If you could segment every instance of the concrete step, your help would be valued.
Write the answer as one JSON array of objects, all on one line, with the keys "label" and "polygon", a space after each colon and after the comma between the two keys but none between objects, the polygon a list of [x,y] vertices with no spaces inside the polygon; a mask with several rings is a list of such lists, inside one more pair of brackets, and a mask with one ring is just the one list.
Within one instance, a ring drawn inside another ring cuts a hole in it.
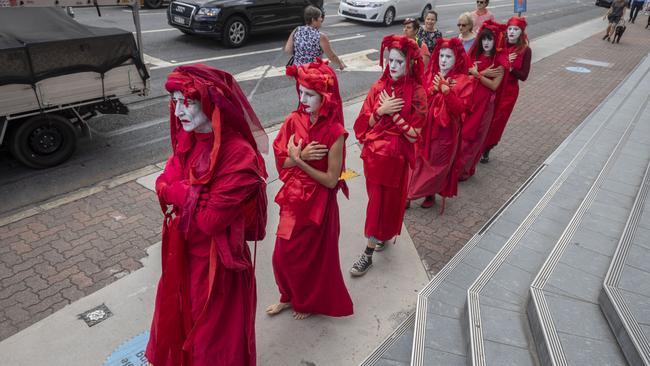
[{"label": "concrete step", "polygon": [[[478,308],[473,313],[465,310],[468,290],[491,263],[499,263],[498,267],[492,264],[491,270],[502,268],[493,280],[481,289],[483,305],[490,306],[498,312],[490,316],[488,330],[494,324],[496,332],[524,340],[525,346],[512,340],[518,347],[491,335],[487,337],[488,347],[481,343],[482,362],[486,362],[492,354],[497,365],[523,365],[535,362],[526,334],[527,322],[524,313],[526,293],[535,272],[531,268],[539,268],[554,242],[553,235],[557,239],[601,169],[629,122],[616,118],[622,109],[634,110],[633,99],[650,67],[650,61],[646,60],[628,78],[626,82],[622,83],[549,158],[509,201],[464,247],[419,294],[416,313],[414,341],[411,365],[463,365],[474,362],[466,350],[471,351],[469,317],[477,314]],[[506,250],[508,255],[504,255],[503,247],[509,243],[524,243]],[[529,230],[535,221],[540,227],[539,231]],[[506,262],[511,255],[509,262],[519,258],[518,267]],[[526,221],[534,210],[536,219]],[[507,311],[517,313],[516,317]]]},{"label": "concrete step", "polygon": [[[618,118],[625,113],[634,115],[645,101],[650,90],[645,90],[643,84],[632,90],[615,111],[602,111],[591,119],[573,141],[572,145],[566,145],[535,179],[533,186],[541,182],[541,187],[547,187],[547,181],[553,182],[537,203],[469,288],[467,292],[467,327],[469,335],[469,362],[473,365],[535,365],[537,361],[526,315],[526,306],[530,283],[561,236],[566,226],[582,203],[582,199],[596,183],[598,178],[607,167],[611,156],[617,153],[615,147],[627,142],[636,120]],[[575,151],[579,141],[590,131],[592,136],[579,150]],[[505,214],[501,219],[515,221],[513,215]],[[593,122],[603,119],[609,121],[604,125]],[[564,156],[573,157],[567,162]],[[604,126],[597,129],[592,126]]]},{"label": "concrete step", "polygon": [[359,366],[408,366],[410,363],[413,340],[413,335],[415,314],[413,311],[406,320],[375,349],[366,359],[361,362]]},{"label": "concrete step", "polygon": [[[624,233],[619,242],[606,276],[599,298],[599,304],[626,358],[630,365],[650,365],[650,298],[650,202],[647,198],[650,190],[650,165],[644,175],[643,185],[635,200],[634,206],[626,224]],[[650,141],[646,141],[645,149],[650,150]]]},{"label": "concrete step", "polygon": [[[650,150],[646,147],[639,150],[638,141],[633,139],[650,140],[650,129],[642,116],[649,114],[650,77],[646,74],[636,90],[626,103],[636,105],[636,112],[624,107],[616,112],[616,119],[630,124],[612,152],[604,167],[587,193],[530,286],[530,300],[527,307],[527,313],[539,360],[542,365],[627,365],[626,361],[598,305],[598,296],[611,259],[633,205],[634,198],[640,189],[644,173],[650,160]],[[610,135],[615,135],[613,128]],[[640,96],[643,101],[636,100]]]}]

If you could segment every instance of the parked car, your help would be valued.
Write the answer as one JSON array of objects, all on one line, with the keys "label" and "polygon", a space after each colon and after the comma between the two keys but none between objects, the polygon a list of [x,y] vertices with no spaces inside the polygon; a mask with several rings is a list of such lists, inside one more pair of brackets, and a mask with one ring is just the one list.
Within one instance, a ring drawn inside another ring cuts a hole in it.
[{"label": "parked car", "polygon": [[613,1],[614,0],[596,0],[595,3],[596,6],[604,7],[605,8],[609,8],[611,5]]},{"label": "parked car", "polygon": [[323,0],[187,0],[171,2],[167,10],[168,24],[184,33],[208,36],[220,39],[225,46],[234,48],[242,46],[251,34],[257,34],[271,31],[291,29],[304,24],[303,16],[304,10],[308,5],[313,5],[323,9]]},{"label": "parked car", "polygon": [[338,14],[346,18],[360,21],[376,23],[381,23],[386,26],[390,25],[397,19],[403,19],[409,17],[419,18],[423,19],[427,11],[433,9],[433,1],[409,0],[340,0]]}]

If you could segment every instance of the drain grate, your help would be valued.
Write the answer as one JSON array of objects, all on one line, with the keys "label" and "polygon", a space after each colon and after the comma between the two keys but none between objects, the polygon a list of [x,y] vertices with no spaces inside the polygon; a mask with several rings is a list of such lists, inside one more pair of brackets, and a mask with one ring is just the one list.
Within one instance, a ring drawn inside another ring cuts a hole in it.
[{"label": "drain grate", "polygon": [[90,327],[100,323],[105,320],[112,316],[114,314],[110,310],[104,303],[98,306],[83,313],[78,315],[78,318],[84,320],[86,324]]}]

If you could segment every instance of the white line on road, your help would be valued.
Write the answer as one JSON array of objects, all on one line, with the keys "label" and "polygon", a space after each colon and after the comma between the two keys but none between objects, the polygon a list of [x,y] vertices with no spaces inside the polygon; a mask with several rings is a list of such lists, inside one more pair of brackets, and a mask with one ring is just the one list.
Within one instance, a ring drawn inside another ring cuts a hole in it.
[{"label": "white line on road", "polygon": [[[281,46],[276,48],[248,52],[230,55],[219,56],[208,58],[198,59],[179,62],[173,63],[168,63],[171,65],[165,65],[161,66],[157,65],[151,67],[150,69],[160,69],[164,68],[190,64],[197,63],[207,62],[240,57],[274,52],[282,50]],[[362,38],[366,36],[358,33],[357,35],[346,37],[330,40],[330,43]]]},{"label": "white line on road", "polygon": [[169,117],[161,118],[140,123],[108,132],[104,133],[93,130],[93,134],[101,135],[101,137],[108,138],[123,135],[135,131],[147,128],[158,125],[164,123],[169,122]]},{"label": "white line on road", "polygon": [[171,63],[154,57],[147,54],[144,54],[144,60],[145,64],[156,65],[156,66],[165,67],[169,67],[175,65]]}]

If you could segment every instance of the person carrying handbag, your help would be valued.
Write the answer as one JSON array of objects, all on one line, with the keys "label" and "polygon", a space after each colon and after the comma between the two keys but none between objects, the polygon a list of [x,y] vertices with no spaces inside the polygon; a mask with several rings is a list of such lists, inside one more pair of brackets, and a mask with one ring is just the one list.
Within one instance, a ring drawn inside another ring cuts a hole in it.
[{"label": "person carrying handbag", "polygon": [[324,34],[322,34],[319,30],[322,25],[324,18],[323,12],[317,7],[311,5],[306,7],[304,14],[305,23],[306,25],[295,28],[290,35],[284,47],[285,52],[293,55],[286,66],[293,65],[297,66],[313,62],[325,53],[332,62],[338,65],[340,70],[344,70],[346,66],[339,58],[332,49],[328,37]]}]

